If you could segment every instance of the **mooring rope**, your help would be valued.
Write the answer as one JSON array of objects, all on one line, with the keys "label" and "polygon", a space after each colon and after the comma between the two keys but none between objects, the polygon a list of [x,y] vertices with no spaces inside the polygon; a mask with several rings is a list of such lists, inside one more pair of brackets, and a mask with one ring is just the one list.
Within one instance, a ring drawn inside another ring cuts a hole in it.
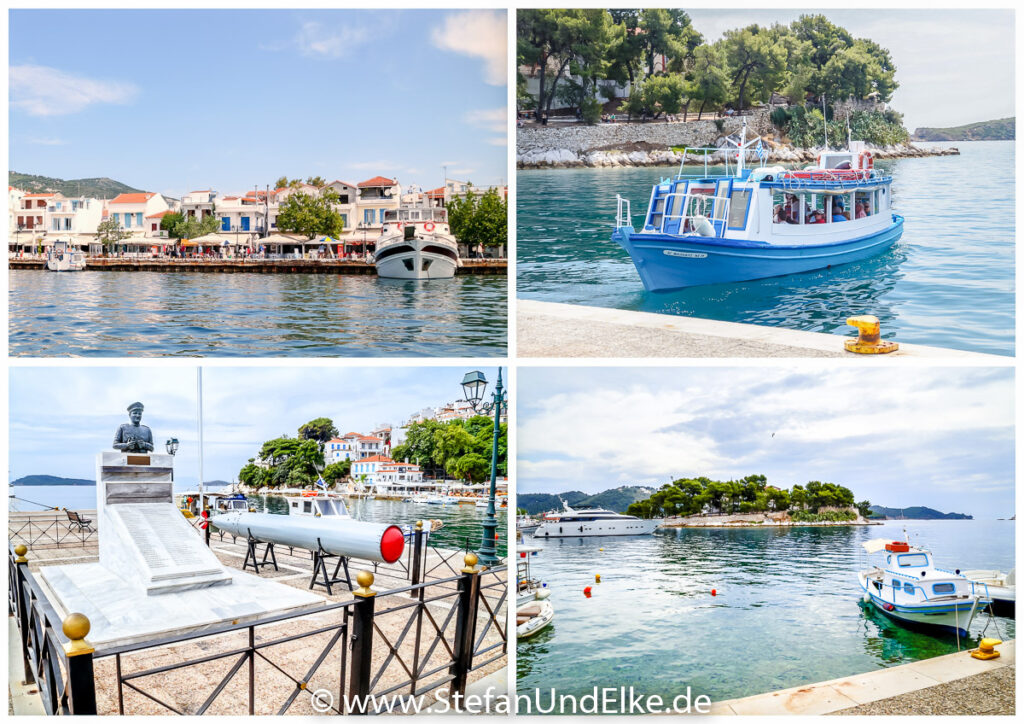
[{"label": "mooring rope", "polygon": [[[13,495],[9,495],[10,500],[11,499],[17,500],[41,507],[45,510],[58,510],[58,508],[54,506],[50,506],[33,501],[29,500]],[[23,512],[32,512],[30,511],[20,511]]]}]

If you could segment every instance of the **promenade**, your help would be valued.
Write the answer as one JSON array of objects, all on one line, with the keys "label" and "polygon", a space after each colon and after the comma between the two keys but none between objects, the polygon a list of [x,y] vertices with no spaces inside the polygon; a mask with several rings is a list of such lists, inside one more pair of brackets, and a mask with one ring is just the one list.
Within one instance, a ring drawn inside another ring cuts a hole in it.
[{"label": "promenade", "polygon": [[[375,265],[367,262],[332,259],[295,259],[191,258],[187,259],[149,258],[89,257],[87,261],[85,271],[136,271],[182,273],[238,273],[376,275]],[[508,259],[464,259],[457,271],[457,275],[507,275]],[[36,258],[10,258],[9,269],[45,269],[45,259]]]}]

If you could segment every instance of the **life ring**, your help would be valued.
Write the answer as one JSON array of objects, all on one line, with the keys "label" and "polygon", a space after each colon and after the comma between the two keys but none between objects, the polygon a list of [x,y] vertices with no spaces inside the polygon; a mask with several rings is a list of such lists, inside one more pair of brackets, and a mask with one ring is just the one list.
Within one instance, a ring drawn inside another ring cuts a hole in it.
[{"label": "life ring", "polygon": [[302,493],[302,497],[315,497],[318,495],[317,491],[303,491]]},{"label": "life ring", "polygon": [[424,231],[430,232],[434,231],[435,227],[434,223],[430,221],[429,221],[424,224],[423,229],[424,227]]},{"label": "life ring", "polygon": [[859,155],[858,159],[859,167],[862,169],[873,169],[873,155],[868,151],[862,151]]}]

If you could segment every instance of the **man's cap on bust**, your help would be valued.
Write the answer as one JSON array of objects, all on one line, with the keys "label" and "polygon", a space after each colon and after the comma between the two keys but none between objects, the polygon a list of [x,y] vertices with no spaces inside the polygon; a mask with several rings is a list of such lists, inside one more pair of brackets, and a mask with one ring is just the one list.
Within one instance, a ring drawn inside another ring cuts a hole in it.
[{"label": "man's cap on bust", "polygon": [[128,406],[127,410],[130,412],[137,409],[141,411],[145,408],[141,402],[135,402]]}]

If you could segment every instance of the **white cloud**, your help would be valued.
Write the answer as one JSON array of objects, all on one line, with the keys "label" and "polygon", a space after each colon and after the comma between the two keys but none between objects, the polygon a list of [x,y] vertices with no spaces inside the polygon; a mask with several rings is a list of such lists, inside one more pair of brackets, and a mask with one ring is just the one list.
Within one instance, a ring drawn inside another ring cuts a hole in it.
[{"label": "white cloud", "polygon": [[128,104],[138,95],[138,88],[131,83],[93,79],[46,66],[30,65],[10,66],[9,75],[11,106],[34,116],[53,116],[77,113],[94,104]]},{"label": "white cloud", "polygon": [[475,169],[471,168],[455,168],[451,169],[450,173],[458,175],[465,175],[470,174],[475,172]]},{"label": "white cloud", "polygon": [[66,145],[68,141],[56,138],[28,138],[28,144],[52,146]]},{"label": "white cloud", "polygon": [[470,111],[465,115],[465,120],[471,125],[483,128],[499,135],[490,138],[487,142],[491,145],[506,146],[508,142],[507,133],[507,107],[487,109],[478,109]]},{"label": "white cloud", "polygon": [[302,54],[311,57],[329,58],[333,59],[340,58],[369,39],[369,33],[366,28],[358,26],[328,27],[319,22],[309,21],[303,23],[295,37],[294,41],[296,46]]},{"label": "white cloud", "polygon": [[491,145],[502,146],[508,146],[508,140],[507,136],[498,136],[487,139],[487,143]]},{"label": "white cloud", "polygon": [[490,85],[503,86],[507,84],[507,14],[503,11],[463,11],[449,14],[442,25],[433,29],[431,38],[436,47],[483,60],[484,64],[484,81]]}]

